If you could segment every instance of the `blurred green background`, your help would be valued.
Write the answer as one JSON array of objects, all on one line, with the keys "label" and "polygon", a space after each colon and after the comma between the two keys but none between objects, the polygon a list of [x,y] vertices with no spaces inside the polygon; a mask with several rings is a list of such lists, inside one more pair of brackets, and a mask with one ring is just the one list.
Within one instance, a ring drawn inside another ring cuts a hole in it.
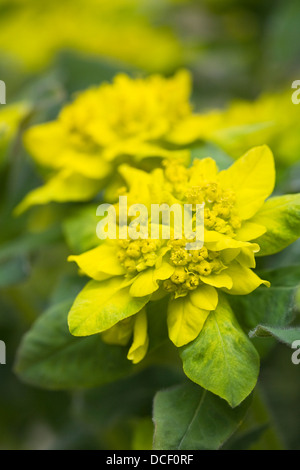
[{"label": "blurred green background", "polygon": [[[255,100],[263,93],[286,92],[294,80],[300,79],[300,2],[296,0],[193,0],[115,0],[111,2],[95,0],[55,0],[41,2],[37,0],[0,0],[0,79],[5,81],[7,88],[7,105],[0,105],[0,214],[1,220],[0,243],[0,337],[7,345],[7,365],[0,365],[0,449],[135,449],[148,448],[152,430],[151,415],[153,394],[158,390],[177,383],[181,378],[173,367],[150,367],[136,376],[91,391],[61,392],[40,390],[22,383],[12,370],[17,350],[23,335],[38,316],[65,291],[70,295],[80,289],[80,279],[72,283],[68,281],[77,271],[66,262],[70,249],[63,236],[60,220],[71,214],[72,206],[67,204],[34,209],[18,218],[12,216],[13,209],[26,193],[41,182],[41,176],[22,147],[22,133],[27,125],[52,119],[74,92],[112,78],[118,72],[123,71],[135,76],[157,72],[167,76],[184,67],[191,71],[193,78],[193,105],[198,112],[227,107],[234,99]],[[257,344],[264,356],[258,390],[269,411],[267,416],[260,412],[261,428],[250,447],[300,449],[300,366],[291,364],[291,350],[285,346],[258,339]],[[300,154],[293,152],[293,161],[278,160],[277,193],[300,191]],[[268,258],[262,268],[300,264],[300,246],[297,242],[281,254]],[[290,135],[299,135],[300,105],[289,127]],[[277,438],[265,431],[269,422],[275,426]],[[279,106],[278,115],[287,112]],[[243,445],[233,441],[232,448]]]}]

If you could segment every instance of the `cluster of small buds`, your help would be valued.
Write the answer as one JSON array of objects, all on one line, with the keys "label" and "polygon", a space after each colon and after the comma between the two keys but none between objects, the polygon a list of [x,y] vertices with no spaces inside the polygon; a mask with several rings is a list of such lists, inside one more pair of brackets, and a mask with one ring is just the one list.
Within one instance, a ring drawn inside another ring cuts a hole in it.
[{"label": "cluster of small buds", "polygon": [[194,204],[192,205],[199,204],[205,202],[204,197],[204,195],[202,191],[202,188],[197,186],[191,186],[185,193],[185,198],[189,204]]},{"label": "cluster of small buds", "polygon": [[171,248],[169,256],[170,256],[170,263],[175,266],[175,270],[171,277],[163,283],[163,287],[167,292],[174,293],[175,297],[179,297],[187,295],[189,291],[196,289],[202,282],[200,276],[208,276],[213,273],[217,273],[221,271],[226,267],[220,259],[220,253],[208,250],[205,246],[198,250],[185,250],[186,239],[180,239],[178,240],[171,240],[167,243]]},{"label": "cluster of small buds", "polygon": [[179,162],[175,162],[175,163],[170,160],[163,161],[163,166],[165,167],[164,172],[165,177],[167,182],[171,185],[172,191],[177,198],[182,199],[186,191],[188,182],[189,174],[189,170],[183,165]]},{"label": "cluster of small buds", "polygon": [[[237,215],[235,208],[236,198],[235,193],[231,190],[222,188],[218,182],[205,180],[204,175],[198,186],[189,186],[189,178],[193,173],[193,167],[188,169],[179,162],[172,163],[168,160],[164,162],[165,171],[164,169],[165,178],[172,187],[172,189],[177,198],[181,199],[183,203],[191,204],[194,206],[197,204],[205,204],[204,219],[205,228],[208,230],[213,230],[231,237],[235,237],[235,231],[241,227],[241,221]],[[197,159],[194,163],[197,167]]]},{"label": "cluster of small buds", "polygon": [[[204,226],[207,231],[214,231],[232,237],[241,226],[241,221],[236,212],[236,198],[233,191],[222,188],[217,181],[209,181],[202,177],[199,186],[189,185],[192,168],[188,169],[179,162],[164,161],[166,183],[170,187],[174,195],[184,203],[193,204],[193,210],[196,210],[195,205],[204,203]],[[188,250],[186,246],[189,240],[184,239],[172,239],[167,242],[167,249],[163,252],[168,254],[169,263],[175,268],[171,277],[161,283],[167,292],[173,293],[176,298],[187,295],[189,291],[196,289],[203,282],[201,278],[220,273],[226,267],[219,252],[210,250],[204,245],[200,250]],[[117,255],[120,262],[129,275],[134,275],[148,268],[156,265],[161,252],[162,240],[139,239],[137,240],[119,240],[120,249]]]},{"label": "cluster of small buds", "polygon": [[233,192],[228,190],[224,190],[215,182],[208,182],[202,186],[189,188],[185,195],[187,202],[191,204],[199,204],[204,202],[205,206],[204,215],[204,222],[206,230],[213,230],[231,237],[234,237],[236,229],[240,228],[241,222],[236,213],[235,208],[235,196]]},{"label": "cluster of small buds", "polygon": [[218,203],[214,204],[212,208],[204,208],[204,225],[206,229],[218,232],[229,236],[234,239],[235,235],[235,231],[241,227],[241,222],[240,218],[236,214],[235,210],[225,205]]},{"label": "cluster of small buds", "polygon": [[[241,221],[237,215],[235,207],[236,200],[235,195],[231,190],[221,188],[218,182],[212,182],[206,181],[198,186],[188,186],[188,180],[186,170],[183,166],[182,178],[180,182],[180,168],[178,164],[174,168],[167,165],[165,173],[168,181],[172,183],[178,197],[178,187],[179,181],[186,189],[182,191],[184,203],[195,205],[204,203],[204,225],[206,230],[213,231],[232,237],[235,237],[235,231],[241,227]],[[186,240],[173,240],[168,243],[171,245],[170,256],[170,263],[175,266],[175,270],[170,279],[163,282],[164,289],[178,297],[187,295],[189,291],[196,289],[202,282],[200,277],[206,277],[212,274],[216,274],[227,268],[222,261],[219,252],[210,251],[204,246],[199,250],[188,250],[185,248]]]},{"label": "cluster of small buds", "polygon": [[148,267],[153,267],[157,261],[159,253],[158,252],[162,244],[160,240],[142,239],[134,240],[127,239],[123,240],[118,241],[120,248],[117,254],[117,256],[121,264],[126,270],[130,274],[134,274],[142,271]]}]

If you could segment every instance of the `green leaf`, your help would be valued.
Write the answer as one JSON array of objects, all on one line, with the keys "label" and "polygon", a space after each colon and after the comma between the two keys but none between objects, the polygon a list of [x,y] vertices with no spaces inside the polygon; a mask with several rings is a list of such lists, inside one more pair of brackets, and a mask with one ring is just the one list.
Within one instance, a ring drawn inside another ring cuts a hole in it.
[{"label": "green leaf", "polygon": [[186,346],[182,348],[180,354],[183,361],[183,365],[184,371],[189,378],[206,389],[225,399],[233,407],[239,405],[251,392],[256,384],[259,371],[259,355],[249,339],[244,333],[237,322],[229,305],[225,299],[221,297],[217,309],[209,315],[201,332],[197,338]]},{"label": "green leaf", "polygon": [[[232,296],[229,300],[235,314],[241,325],[249,329],[256,327],[260,323],[268,323],[274,325],[279,325],[283,326],[288,324],[293,320],[296,290],[294,287],[272,287],[268,289],[260,288],[246,296]],[[268,277],[264,277],[264,279],[268,279]]]},{"label": "green leaf", "polygon": [[172,347],[171,343],[168,336],[167,321],[167,311],[169,300],[168,296],[166,296],[159,300],[155,301],[151,301],[147,303],[146,307],[148,323],[149,347],[149,351],[154,350],[165,344]]},{"label": "green leaf", "polygon": [[256,427],[246,432],[240,436],[239,436],[227,445],[226,446],[226,450],[249,450],[251,446],[255,444],[258,440],[259,441],[264,434],[268,428],[268,424],[262,424],[264,425],[259,425]]},{"label": "green leaf", "polygon": [[16,257],[1,263],[0,268],[0,288],[6,287],[20,282],[24,280],[30,272],[30,267],[27,261],[22,257]]},{"label": "green leaf", "polygon": [[[268,51],[268,66],[272,70],[275,66],[282,71],[282,73],[288,76],[289,71],[293,69],[295,62],[299,56],[300,50],[300,46],[298,41],[294,40],[299,31],[298,27],[299,27],[298,19],[300,14],[300,6],[298,0],[291,0],[287,2],[280,2],[272,7],[272,15],[269,16],[264,43],[265,51]],[[286,141],[285,145],[288,149],[291,143]],[[294,132],[294,139],[296,140],[298,133]],[[294,131],[294,127],[290,128]]]},{"label": "green leaf", "polygon": [[35,252],[42,247],[49,245],[59,240],[61,233],[60,228],[56,226],[42,233],[35,234],[35,233],[28,234],[17,237],[11,241],[2,243],[0,250],[0,288],[9,286],[20,282],[26,279],[29,275],[31,271],[31,266],[28,257],[31,252]]},{"label": "green leaf", "polygon": [[266,276],[265,278],[271,282],[271,287],[298,287],[300,284],[300,265],[292,265],[290,266],[269,270],[260,271],[258,276]]},{"label": "green leaf", "polygon": [[240,324],[246,328],[250,329],[254,329],[257,325],[262,324],[281,327],[289,325],[293,320],[295,315],[296,295],[300,281],[300,266],[289,266],[289,267],[272,270],[265,270],[258,273],[260,277],[271,282],[271,287],[267,289],[259,288],[247,296],[232,296],[229,298],[230,304]]},{"label": "green leaf", "polygon": [[67,241],[72,251],[79,254],[89,250],[99,245],[101,242],[96,234],[96,228],[100,218],[96,216],[97,205],[95,203],[94,205],[90,205],[81,209],[77,209],[74,215],[66,219],[63,225],[63,230]]},{"label": "green leaf", "polygon": [[0,262],[9,258],[14,257],[18,255],[23,255],[28,254],[35,251],[44,246],[58,241],[61,237],[61,230],[59,226],[54,226],[49,229],[41,233],[32,233],[26,234],[15,239],[9,242],[3,243],[0,249]]},{"label": "green leaf", "polygon": [[15,371],[22,380],[31,384],[48,389],[67,389],[91,387],[101,385],[116,380],[132,372],[133,367],[126,357],[127,349],[123,347],[108,345],[102,342],[99,334],[84,338],[76,338],[69,333],[67,322],[67,314],[72,302],[68,300],[50,308],[40,317],[24,337],[19,349],[15,366]]},{"label": "green leaf", "polygon": [[262,325],[258,325],[256,328],[249,333],[250,337],[267,337],[271,336],[275,337],[279,341],[291,346],[293,342],[300,339],[300,327],[282,328],[275,327],[271,326]]},{"label": "green leaf", "polygon": [[99,388],[86,391],[84,397],[84,402],[78,411],[79,417],[90,425],[99,428],[104,429],[131,418],[137,418],[149,415],[151,417],[153,397],[161,388],[165,388],[176,385],[182,381],[183,375],[179,368],[158,365],[148,367],[140,372],[112,383],[107,384]]},{"label": "green leaf", "polygon": [[124,283],[123,276],[113,278],[103,281],[89,281],[76,298],[69,313],[68,319],[70,331],[74,336],[85,336],[94,334],[105,331],[120,321],[133,315],[142,309],[151,296],[139,297],[133,298],[129,292],[129,287],[123,287]]},{"label": "green leaf", "polygon": [[153,423],[150,417],[145,417],[147,418],[140,419],[133,423],[134,428],[133,432],[132,445],[132,450],[152,450],[153,436]]},{"label": "green leaf", "polygon": [[266,449],[271,450],[282,450],[283,446],[281,438],[278,434],[278,429],[274,422],[274,418],[272,413],[270,413],[269,407],[265,402],[264,395],[261,391],[259,386],[252,395],[252,402],[246,417],[242,424],[237,431],[225,444],[221,449],[228,450],[262,450]]},{"label": "green leaf", "polygon": [[70,51],[61,51],[57,59],[58,70],[60,71],[64,85],[70,95],[94,85],[98,85],[102,82],[111,81],[117,73],[123,73],[132,74],[135,70],[114,59],[108,58],[109,59],[94,57],[90,57]]},{"label": "green leaf", "polygon": [[221,447],[224,443],[239,426],[243,420],[250,404],[250,399],[246,400],[243,404],[233,409],[223,400],[209,392],[193,384],[189,383],[180,385],[157,393],[154,400],[154,421],[155,425],[154,444],[154,449],[159,450],[215,450]]},{"label": "green leaf", "polygon": [[58,278],[55,287],[50,297],[48,296],[49,302],[49,306],[54,306],[65,301],[70,301],[71,297],[73,300],[79,293],[86,284],[86,277],[82,276],[78,276],[78,272],[70,274],[62,273]]},{"label": "green leaf", "polygon": [[274,254],[282,250],[300,237],[300,194],[295,194],[293,195],[286,195],[272,198],[266,201],[266,202],[262,208],[250,221],[252,222],[263,225],[267,228],[267,232],[256,240],[261,249],[257,256],[264,256]]}]

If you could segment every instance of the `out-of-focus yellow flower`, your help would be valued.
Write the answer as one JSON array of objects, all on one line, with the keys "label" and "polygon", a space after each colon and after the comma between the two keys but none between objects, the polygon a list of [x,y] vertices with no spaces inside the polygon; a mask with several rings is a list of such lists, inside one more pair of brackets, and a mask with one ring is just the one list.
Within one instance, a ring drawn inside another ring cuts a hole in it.
[{"label": "out-of-focus yellow flower", "polygon": [[10,105],[1,105],[0,108],[0,164],[5,157],[5,151],[11,140],[15,135],[18,129],[20,123],[30,111],[30,106],[26,103],[17,103]]},{"label": "out-of-focus yellow flower", "polygon": [[[153,239],[149,238],[106,240],[99,246],[79,256],[70,256],[70,261],[76,261],[81,271],[93,278],[77,297],[69,314],[70,333],[80,337],[102,332],[104,341],[126,345],[133,334],[133,343],[128,356],[134,363],[140,361],[146,353],[148,343],[146,306],[149,301],[165,295],[170,295],[167,320],[170,338],[176,346],[180,347],[194,340],[199,334],[209,314],[217,308],[220,290],[232,295],[247,295],[262,284],[269,285],[267,281],[261,279],[251,270],[256,266],[255,255],[261,247],[254,241],[267,231],[263,223],[256,223],[255,218],[263,209],[266,198],[272,193],[275,181],[275,174],[273,156],[268,147],[262,146],[251,150],[233,164],[229,169],[219,172],[214,159],[194,160],[193,166],[188,168],[178,163],[166,161],[164,170],[157,169],[150,173],[123,165],[119,169],[129,189],[127,194],[128,204],[141,203],[148,208],[153,204],[192,204],[195,212],[195,205],[205,203],[204,216],[204,246],[198,250],[191,250],[186,247],[186,239]],[[149,224],[149,234],[153,222],[150,217]]]},{"label": "out-of-focus yellow flower", "polygon": [[255,101],[235,101],[226,110],[212,111],[202,115],[202,126],[199,119],[199,137],[206,141],[208,140],[215,143],[222,148],[232,157],[237,158],[240,154],[244,152],[252,145],[261,145],[265,143],[269,145],[276,153],[276,160],[283,165],[288,165],[300,160],[300,130],[299,107],[293,104],[291,99],[292,95],[292,89],[287,91],[263,95]]},{"label": "out-of-focus yellow flower", "polygon": [[19,62],[19,64],[29,70],[38,70],[46,65],[61,49],[69,49],[100,56],[118,59],[151,72],[165,72],[173,70],[182,64],[182,48],[172,31],[167,27],[152,26],[151,21],[156,18],[155,7],[152,1],[142,0],[114,0],[110,2],[103,0],[54,0],[42,3],[35,0],[4,0],[5,4],[1,10],[0,27],[0,45],[1,55],[5,54]]},{"label": "out-of-focus yellow flower", "polygon": [[[19,207],[20,211],[34,204],[41,204],[51,201],[87,200],[95,195],[109,179],[118,163],[126,161],[139,165],[146,158],[151,157],[188,159],[190,153],[177,145],[178,140],[185,144],[193,142],[197,136],[198,129],[192,123],[199,118],[193,114],[189,99],[191,88],[191,78],[187,71],[181,70],[174,77],[168,79],[155,75],[145,78],[134,79],[122,74],[116,76],[112,84],[105,83],[98,87],[92,88],[79,94],[73,103],[63,108],[57,120],[30,128],[25,135],[25,145],[38,164],[51,170],[50,178],[46,184],[30,193]],[[184,123],[194,129],[194,133],[189,130],[183,135],[181,129]]]}]

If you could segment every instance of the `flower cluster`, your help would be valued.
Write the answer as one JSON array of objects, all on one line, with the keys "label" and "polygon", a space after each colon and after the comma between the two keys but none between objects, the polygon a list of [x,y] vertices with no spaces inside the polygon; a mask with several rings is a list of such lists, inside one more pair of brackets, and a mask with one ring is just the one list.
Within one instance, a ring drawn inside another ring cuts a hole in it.
[{"label": "flower cluster", "polygon": [[292,103],[290,86],[289,88],[280,92],[264,94],[259,97],[254,101],[236,100],[231,103],[227,109],[223,110],[213,110],[201,116],[198,121],[199,137],[204,140],[212,142],[222,149],[233,158],[237,158],[250,147],[264,143],[276,150],[276,161],[283,166],[286,166],[296,162],[298,158],[300,146],[299,129],[299,112],[296,106]]},{"label": "flower cluster", "polygon": [[142,78],[133,79],[124,74],[117,75],[112,84],[104,83],[78,94],[72,103],[64,107],[55,121],[31,127],[25,134],[25,145],[37,164],[49,171],[49,178],[45,185],[31,192],[19,206],[20,212],[35,204],[42,204],[52,201],[77,201],[87,200],[96,195],[103,186],[108,184],[116,167],[123,162],[128,162],[141,167],[145,159],[153,157],[178,159],[188,161],[190,151],[181,149],[180,145],[193,142],[197,137],[199,130],[196,124],[198,116],[193,114],[189,98],[191,90],[191,78],[187,71],[181,70],[172,78],[164,78],[158,75]]},{"label": "flower cluster", "polygon": [[[269,286],[268,282],[261,279],[254,273],[255,255],[260,248],[256,240],[266,232],[266,228],[256,220],[274,186],[275,176],[273,156],[268,147],[263,146],[252,149],[226,170],[219,172],[215,161],[210,158],[194,161],[191,167],[166,161],[163,168],[158,168],[149,173],[131,167],[125,164],[118,168],[128,189],[126,193],[128,200],[142,203],[149,207],[152,202],[163,204],[177,203],[182,204],[204,204],[204,245],[198,250],[186,249],[186,239],[168,239],[107,240],[97,247],[79,256],[71,256],[70,260],[75,261],[83,272],[93,279],[79,295],[75,301],[69,315],[69,325],[72,333],[79,336],[102,332],[105,341],[121,344],[127,343],[133,333],[133,343],[128,357],[136,363],[144,357],[148,346],[146,305],[152,300],[169,295],[168,320],[169,337],[178,348],[190,342],[198,336],[210,312],[217,308],[220,291],[235,295],[247,295],[262,284]],[[101,294],[102,306],[95,303]]]}]

